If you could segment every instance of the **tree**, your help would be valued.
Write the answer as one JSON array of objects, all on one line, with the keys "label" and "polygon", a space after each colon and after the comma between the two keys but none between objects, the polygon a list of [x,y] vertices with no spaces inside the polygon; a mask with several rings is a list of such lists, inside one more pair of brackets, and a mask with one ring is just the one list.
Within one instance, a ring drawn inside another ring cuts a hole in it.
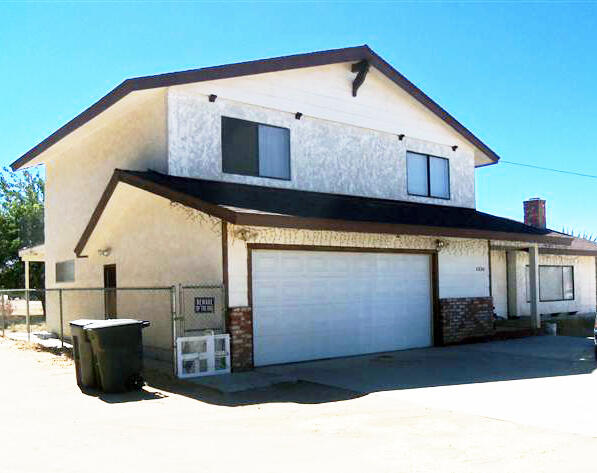
[{"label": "tree", "polygon": [[[43,243],[44,187],[44,181],[39,172],[26,171],[14,173],[5,168],[0,174],[0,288],[19,288],[24,286],[24,267],[18,255],[20,249]],[[30,268],[31,288],[44,288],[44,264],[32,264]]]}]

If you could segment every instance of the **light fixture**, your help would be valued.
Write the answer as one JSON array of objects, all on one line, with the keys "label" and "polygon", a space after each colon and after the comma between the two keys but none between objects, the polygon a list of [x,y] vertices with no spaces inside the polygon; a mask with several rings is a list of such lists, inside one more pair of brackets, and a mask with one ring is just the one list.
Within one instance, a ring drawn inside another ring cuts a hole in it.
[{"label": "light fixture", "polygon": [[215,102],[217,98],[217,95],[213,94],[210,94],[208,98],[209,100],[209,102]]},{"label": "light fixture", "polygon": [[441,250],[446,248],[450,245],[449,244],[447,241],[439,239],[438,238],[435,242],[437,251],[441,251]]},{"label": "light fixture", "polygon": [[238,228],[234,233],[235,236],[239,239],[245,241],[256,238],[259,234],[257,232],[246,228]]},{"label": "light fixture", "polygon": [[404,134],[400,134],[398,135],[399,141],[402,141],[404,139],[405,135]]},{"label": "light fixture", "polygon": [[458,149],[458,146],[456,145],[454,145],[451,147],[454,152]]},{"label": "light fixture", "polygon": [[101,256],[106,257],[110,255],[111,253],[111,249],[110,247],[106,247],[98,250],[98,255]]},{"label": "light fixture", "polygon": [[300,120],[303,115],[304,114],[300,112],[296,112],[295,117],[298,120]]}]

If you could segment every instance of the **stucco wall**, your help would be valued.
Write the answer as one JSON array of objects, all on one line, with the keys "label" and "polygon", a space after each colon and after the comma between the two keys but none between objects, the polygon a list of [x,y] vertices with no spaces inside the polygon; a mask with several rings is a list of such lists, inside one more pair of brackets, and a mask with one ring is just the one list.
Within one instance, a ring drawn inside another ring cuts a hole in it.
[{"label": "stucco wall", "polygon": [[[255,90],[253,81],[247,78],[172,87],[168,91],[169,168],[171,174],[183,176],[278,187],[469,207],[475,208],[474,171],[474,150],[448,127],[392,84],[388,84],[374,74],[368,79],[356,98],[344,90],[346,77],[343,65],[321,71],[293,71],[293,75],[283,74],[275,82],[264,75],[259,75],[261,90],[268,89],[267,98]],[[291,180],[287,181],[221,173],[221,115],[290,128],[291,152]],[[408,195],[406,189],[406,150],[444,157],[450,160],[450,200],[424,198]],[[218,93],[218,99],[211,104],[206,97],[211,93]],[[300,120],[294,118],[296,110],[306,114]],[[397,135],[403,133],[407,136],[401,142]],[[457,151],[452,150],[452,145],[458,145]]]},{"label": "stucco wall", "polygon": [[[264,243],[356,247],[419,249],[436,250],[436,238],[428,237],[383,235],[284,229],[271,229],[255,227],[240,227],[229,225],[229,287],[230,307],[248,305],[247,258],[247,243]],[[438,258],[439,268],[439,298],[485,297],[489,296],[489,279],[486,241],[445,238],[448,246],[440,251]],[[244,241],[238,231],[243,228],[247,230]]]},{"label": "stucco wall", "polygon": [[[572,265],[574,269],[575,300],[550,302],[539,302],[539,313],[546,314],[576,311],[582,313],[591,313],[595,311],[596,292],[595,287],[595,261],[593,256],[574,256],[540,255],[539,265]],[[530,304],[527,300],[526,287],[526,275],[525,268],[529,263],[528,254],[524,252],[517,252],[516,276],[518,289],[517,299],[518,315],[523,316],[530,315]]]},{"label": "stucco wall", "polygon": [[[87,269],[99,278],[103,276],[103,265],[116,264],[118,287],[165,287],[176,285],[222,284],[221,226],[218,220],[125,184],[119,184],[85,249]],[[172,337],[171,294],[167,289],[119,291],[117,295],[117,313],[119,317],[129,317],[150,320],[151,327],[144,331],[144,344],[157,355],[156,351],[170,351]],[[83,317],[102,318],[104,311],[103,293],[96,291],[64,292],[64,322],[66,327],[71,319]],[[48,314],[48,323],[57,333],[59,324],[58,314],[54,311]],[[109,257],[99,256],[98,249],[110,248]]]},{"label": "stucco wall", "polygon": [[508,317],[507,273],[506,251],[491,251],[491,262],[492,284],[492,296],[496,314],[500,317],[504,318]]},{"label": "stucco wall", "polygon": [[[46,288],[96,287],[103,286],[103,270],[88,259],[75,258],[74,249],[115,168],[146,170],[150,168],[167,172],[166,143],[166,104],[163,92],[155,92],[129,108],[123,108],[120,115],[107,123],[100,120],[97,125],[93,122],[86,125],[85,134],[78,137],[71,147],[52,157],[46,164],[46,189],[45,220]],[[77,318],[88,312],[103,314],[103,297],[89,295],[85,304],[83,296],[76,297],[64,296],[65,310],[69,304],[68,313]],[[75,260],[75,283],[55,283],[55,262],[74,259]],[[58,318],[58,296],[52,293],[48,298],[47,308],[50,327],[57,331],[56,322]]]}]

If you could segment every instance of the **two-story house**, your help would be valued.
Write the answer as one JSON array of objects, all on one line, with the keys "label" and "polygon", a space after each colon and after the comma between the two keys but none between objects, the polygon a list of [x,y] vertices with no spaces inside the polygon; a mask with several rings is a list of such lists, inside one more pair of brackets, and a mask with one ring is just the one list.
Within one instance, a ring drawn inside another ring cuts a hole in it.
[{"label": "two-story house", "polygon": [[[13,163],[13,170],[44,164],[47,179],[45,247],[46,287],[102,287],[107,273],[120,287],[215,283],[224,285],[226,314],[219,325],[231,335],[233,368],[242,369],[262,365],[439,345],[492,334],[494,305],[499,315],[531,315],[535,327],[542,312],[595,311],[595,248],[545,228],[543,201],[528,202],[529,225],[475,210],[475,168],[499,162],[495,152],[368,47],[361,46],[132,79],[126,81]],[[165,312],[161,335],[150,342],[166,358],[172,353],[171,320]],[[105,308],[89,307],[84,300],[64,318],[77,318]],[[48,322],[55,328],[58,318],[56,306],[48,301]],[[126,315],[144,316],[129,308]]]}]

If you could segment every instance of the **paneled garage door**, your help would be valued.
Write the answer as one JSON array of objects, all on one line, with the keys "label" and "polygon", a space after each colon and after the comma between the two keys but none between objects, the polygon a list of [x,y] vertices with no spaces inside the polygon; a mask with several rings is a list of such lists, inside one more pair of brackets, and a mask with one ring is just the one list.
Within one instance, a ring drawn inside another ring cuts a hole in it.
[{"label": "paneled garage door", "polygon": [[393,253],[362,253],[322,251],[252,250],[252,291],[254,334],[254,362],[256,366],[429,346],[432,342],[430,255]]}]

